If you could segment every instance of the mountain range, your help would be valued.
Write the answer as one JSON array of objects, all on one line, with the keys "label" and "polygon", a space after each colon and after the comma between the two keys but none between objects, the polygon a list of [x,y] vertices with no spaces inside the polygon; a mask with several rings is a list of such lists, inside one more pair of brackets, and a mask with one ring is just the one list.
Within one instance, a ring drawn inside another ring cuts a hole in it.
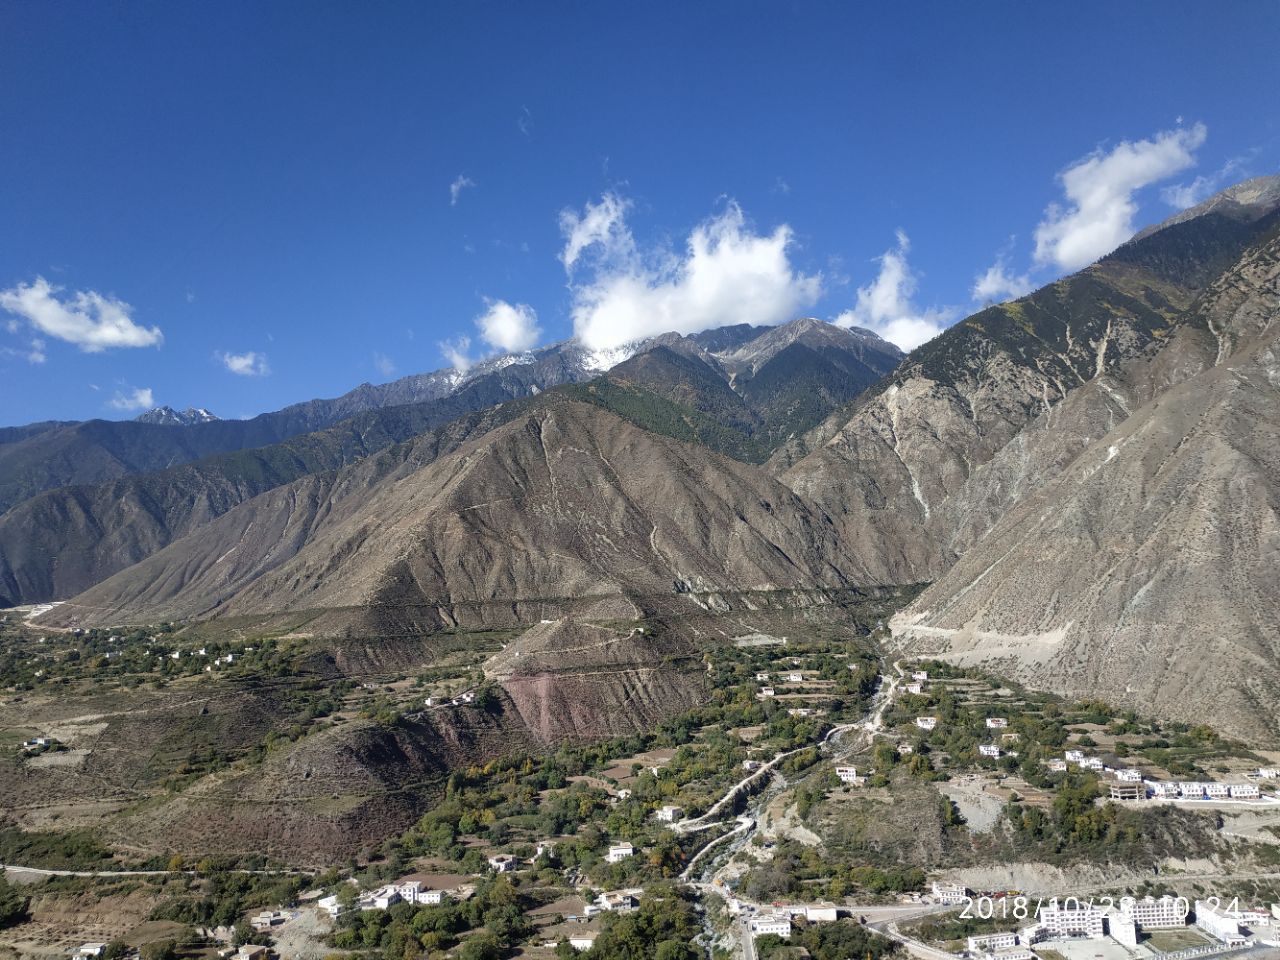
[{"label": "mountain range", "polygon": [[872,333],[805,319],[771,328],[732,326],[689,336],[670,334],[602,356],[569,342],[459,370],[417,376],[245,420],[171,424],[52,423],[0,430],[0,598],[10,603],[67,600],[39,620],[57,627],[236,615],[263,619],[307,611],[317,636],[421,636],[456,627],[522,627],[571,613],[609,618],[835,607],[860,590],[928,584],[891,622],[890,646],[988,665],[1037,687],[1094,695],[1162,716],[1199,721],[1210,703],[1219,726],[1242,735],[1275,741],[1280,654],[1274,574],[1280,554],[1280,330],[1280,176],[1244,182],[1140,234],[1108,256],[1027,296],[981,310],[905,356]]}]

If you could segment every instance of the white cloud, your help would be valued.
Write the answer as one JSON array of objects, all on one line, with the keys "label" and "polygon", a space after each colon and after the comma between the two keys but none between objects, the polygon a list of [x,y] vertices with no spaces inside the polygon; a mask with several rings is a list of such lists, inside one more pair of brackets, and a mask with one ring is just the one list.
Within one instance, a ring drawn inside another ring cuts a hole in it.
[{"label": "white cloud", "polygon": [[972,297],[974,301],[987,303],[991,302],[998,303],[1024,296],[1034,290],[1034,283],[1031,279],[1029,273],[1014,274],[1007,264],[1007,254],[1000,254],[995,263],[984,272],[976,277],[972,289]]},{"label": "white cloud", "polygon": [[127,303],[93,291],[75,291],[60,300],[59,291],[40,276],[31,283],[18,285],[0,292],[0,308],[24,319],[42,333],[76,345],[84,352],[95,353],[111,348],[152,346],[162,343],[163,335],[158,327],[144,327],[135,323],[131,317],[132,309]]},{"label": "white cloud", "polygon": [[[793,233],[785,224],[767,235],[758,235],[748,226],[741,208],[730,200],[722,213],[694,227],[681,254],[660,250],[640,252],[625,221],[630,202],[610,192],[597,204],[588,204],[582,215],[566,210],[559,221],[566,242],[560,258],[569,274],[575,334],[588,349],[604,349],[667,332],[691,333],[732,323],[773,324],[788,320],[817,300],[822,291],[821,276],[796,273],[787,256]],[[580,281],[576,272],[585,266],[589,277]]]},{"label": "white cloud", "polygon": [[858,288],[854,307],[835,318],[834,324],[843,327],[859,326],[870,330],[904,350],[910,350],[936,336],[955,319],[956,311],[952,308],[920,308],[912,302],[919,283],[906,258],[911,245],[905,232],[898,230],[896,246],[879,257],[880,272],[871,284]]},{"label": "white cloud", "polygon": [[451,206],[456,206],[458,202],[461,192],[466,188],[476,186],[475,182],[465,175],[460,174],[450,185],[450,202]]},{"label": "white cloud", "polygon": [[461,336],[454,339],[440,342],[439,346],[449,363],[458,373],[465,374],[475,362],[469,355],[471,342],[469,337]]},{"label": "white cloud", "polygon": [[486,298],[487,311],[474,320],[482,339],[496,349],[506,352],[522,352],[534,347],[541,333],[534,309],[526,304],[513,305],[503,300],[491,300]]},{"label": "white cloud", "polygon": [[255,351],[249,351],[241,354],[219,351],[215,355],[228,371],[241,376],[264,376],[271,373],[266,355]]},{"label": "white cloud", "polygon": [[373,358],[374,365],[379,374],[388,378],[393,377],[397,371],[397,367],[393,360],[388,356],[380,352],[374,351]]},{"label": "white cloud", "polygon": [[524,106],[517,118],[517,127],[524,136],[530,137],[534,126],[533,115],[527,106]]},{"label": "white cloud", "polygon": [[567,271],[572,271],[583,253],[593,247],[599,247],[597,253],[600,258],[615,262],[621,260],[629,261],[635,258],[635,244],[624,219],[632,205],[630,201],[612,192],[604,194],[598,204],[588,202],[582,215],[567,209],[560,213],[559,224],[565,243],[560,258]]},{"label": "white cloud", "polygon": [[1076,270],[1107,254],[1133,235],[1137,205],[1132,196],[1140,189],[1169,177],[1195,164],[1194,151],[1204,143],[1208,131],[1202,123],[1159,133],[1154,138],[1135,142],[1123,141],[1106,153],[1099,149],[1059,174],[1067,205],[1051,204],[1036,230],[1035,260],[1038,265],[1053,264],[1064,270]]},{"label": "white cloud", "polygon": [[1161,197],[1164,202],[1179,211],[1195,206],[1207,199],[1222,187],[1240,179],[1244,174],[1244,169],[1251,158],[1250,155],[1230,158],[1220,169],[1211,174],[1197,176],[1190,182],[1171,185],[1161,190]]},{"label": "white cloud", "polygon": [[47,358],[45,341],[35,338],[30,341],[29,349],[6,347],[0,348],[0,355],[15,357],[22,359],[33,365],[45,364]]},{"label": "white cloud", "polygon": [[129,412],[153,408],[155,405],[152,388],[133,388],[122,391],[117,391],[108,403],[114,409],[125,412]]}]

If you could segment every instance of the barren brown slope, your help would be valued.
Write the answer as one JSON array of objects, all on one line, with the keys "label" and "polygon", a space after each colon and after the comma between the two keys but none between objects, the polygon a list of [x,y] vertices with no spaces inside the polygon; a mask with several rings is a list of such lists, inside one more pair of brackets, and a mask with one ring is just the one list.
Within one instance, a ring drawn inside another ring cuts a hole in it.
[{"label": "barren brown slope", "polygon": [[[884,384],[855,402],[852,408],[778,453],[769,464],[790,486],[831,514],[850,550],[867,559],[877,577],[898,582],[932,580],[948,569],[958,554],[948,501],[964,490],[981,467],[996,458],[1028,425],[1080,389],[1088,387],[1136,358],[1151,357],[1170,341],[1203,290],[1274,226],[1276,214],[1266,206],[1227,213],[1216,207],[1194,219],[1174,223],[1124,247],[1092,267],[1019,300],[981,311],[911,354]],[[1011,506],[1022,491],[1001,491],[993,506],[997,513]]]},{"label": "barren brown slope", "polygon": [[502,609],[509,621],[538,619],[538,608],[619,597],[686,596],[695,604],[724,603],[731,593],[785,590],[828,590],[875,582],[861,563],[844,552],[828,519],[764,471],[644,430],[592,405],[556,398],[435,462],[375,480],[350,467],[329,478],[308,478],[245,503],[199,532],[95,587],[48,616],[62,623],[145,621],[211,613],[264,614],[287,609],[358,608],[391,616],[406,609],[450,624],[474,609]]},{"label": "barren brown slope", "polygon": [[1252,252],[1212,286],[1195,319],[1203,324],[1200,343],[1207,346],[1207,368],[1155,395],[1070,462],[1056,477],[1029,495],[894,623],[895,636],[910,649],[939,651],[967,662],[994,663],[1031,683],[1075,694],[1089,694],[1180,719],[1212,721],[1235,733],[1275,740],[1280,734],[1272,706],[1280,695],[1280,597],[1274,574],[1280,567],[1280,241],[1273,240]]}]

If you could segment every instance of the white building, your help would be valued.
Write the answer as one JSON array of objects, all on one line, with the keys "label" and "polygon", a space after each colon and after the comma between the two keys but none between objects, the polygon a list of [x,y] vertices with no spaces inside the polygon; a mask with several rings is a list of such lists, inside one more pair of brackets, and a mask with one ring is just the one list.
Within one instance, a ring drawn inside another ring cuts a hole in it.
[{"label": "white building", "polygon": [[675,805],[664,805],[657,811],[657,818],[661,821],[669,823],[674,823],[684,818],[685,813],[682,807]]},{"label": "white building", "polygon": [[763,682],[768,682],[771,676],[766,672],[759,672],[755,674],[755,680]]},{"label": "white building", "polygon": [[916,718],[915,723],[921,729],[927,731],[931,731],[935,729],[937,724],[937,718],[930,716],[922,716]]},{"label": "white building", "polygon": [[1280,778],[1280,768],[1259,768],[1256,772],[1257,776],[1262,779],[1275,779]]},{"label": "white building", "polygon": [[1233,943],[1242,940],[1239,920],[1223,907],[1214,905],[1206,901],[1196,900],[1195,905],[1195,921],[1196,925],[1224,943]]},{"label": "white building", "polygon": [[1062,904],[1052,903],[1041,908],[1038,916],[1039,926],[1043,928],[1044,936],[1051,938],[1068,937],[1101,938],[1105,932],[1103,912],[1096,908],[1083,905],[1068,907]]},{"label": "white building", "polygon": [[609,847],[606,858],[608,863],[614,864],[630,857],[634,854],[634,849],[631,843],[626,842]]},{"label": "white building", "polygon": [[929,676],[927,671],[914,671],[911,675],[912,680],[917,681],[928,681]]},{"label": "white building", "polygon": [[1080,761],[1080,768],[1100,772],[1104,769],[1104,765],[1101,759],[1096,757],[1087,757]]},{"label": "white building", "polygon": [[1260,797],[1260,792],[1258,787],[1254,784],[1233,784],[1229,786],[1231,799],[1255,799]]},{"label": "white building", "polygon": [[998,950],[1002,950],[1016,946],[1019,938],[1015,932],[1004,932],[992,934],[967,937],[967,949],[970,954],[975,956],[984,953],[990,953]]},{"label": "white building", "polygon": [[1227,799],[1230,795],[1230,790],[1227,784],[1214,782],[1205,783],[1205,794],[1211,799]]},{"label": "white building", "polygon": [[903,742],[898,745],[898,751],[900,755],[910,755],[914,753],[914,748],[912,744]]},{"label": "white building", "polygon": [[939,904],[959,904],[967,901],[968,891],[965,887],[955,884],[944,884],[934,881],[931,886],[931,891],[934,898]]},{"label": "white building", "polygon": [[775,689],[772,687],[762,687],[758,695],[763,698],[775,697]]},{"label": "white building", "polygon": [[749,922],[749,928],[752,935],[757,936],[773,934],[785,939],[789,939],[792,927],[790,915],[781,913],[766,913],[753,917]]},{"label": "white building", "polygon": [[991,744],[983,744],[978,746],[980,755],[990,758],[999,758],[1001,752],[998,746]]},{"label": "white building", "polygon": [[1139,900],[1122,900],[1120,910],[1143,929],[1168,929],[1185,927],[1187,920],[1185,905],[1186,901],[1176,897],[1166,895],[1157,899],[1149,896]]},{"label": "white building", "polygon": [[762,762],[756,760],[746,759],[742,761],[742,768],[748,772],[756,770],[762,766]]},{"label": "white building", "polygon": [[1080,750],[1073,749],[1065,751],[1064,756],[1065,761],[1069,763],[1074,763],[1078,764],[1084,760],[1085,754]]},{"label": "white building", "polygon": [[1202,782],[1180,782],[1178,785],[1179,794],[1184,799],[1203,799],[1206,794],[1206,784]]},{"label": "white building", "polygon": [[1123,768],[1115,771],[1115,776],[1117,780],[1125,782],[1141,782],[1143,778],[1140,770],[1136,768]]},{"label": "white building", "polygon": [[788,683],[796,684],[804,682],[803,674],[793,671],[787,675],[786,679]]},{"label": "white building", "polygon": [[77,950],[75,956],[78,958],[89,958],[101,956],[107,944],[99,942],[83,943]]},{"label": "white building", "polygon": [[505,854],[499,854],[492,857],[488,858],[488,864],[497,873],[504,873],[516,871],[518,865],[518,861],[513,855]]},{"label": "white building", "polygon": [[812,708],[789,708],[787,712],[789,715],[802,718],[811,716],[814,712]]},{"label": "white building", "polygon": [[839,908],[834,906],[806,906],[804,909],[806,919],[811,923],[818,922],[835,922],[839,916]]},{"label": "white building", "polygon": [[586,916],[590,917],[603,912],[628,913],[638,909],[640,901],[637,895],[638,890],[620,890],[622,891],[606,892],[599,894],[593,903],[587,905],[585,910]]},{"label": "white building", "polygon": [[985,724],[988,729],[1005,729],[1008,725],[1008,721],[1006,718],[998,717],[990,717],[985,719]]},{"label": "white building", "polygon": [[1153,781],[1148,784],[1151,788],[1153,797],[1160,799],[1170,799],[1178,797],[1180,793],[1179,785],[1171,782],[1165,782]]},{"label": "white building", "polygon": [[593,932],[584,932],[569,937],[568,942],[573,949],[579,952],[583,952],[592,948],[596,939],[597,934]]},{"label": "white building", "polygon": [[906,689],[907,693],[915,695],[921,695],[923,691],[923,685],[917,682],[914,682],[906,685]]},{"label": "white building", "polygon": [[852,766],[836,766],[835,769],[836,774],[843,783],[850,784],[858,783],[859,779],[856,771],[856,767]]},{"label": "white building", "polygon": [[1108,911],[1106,919],[1108,932],[1111,937],[1122,945],[1136,950],[1138,942],[1138,928],[1132,917],[1120,911]]},{"label": "white building", "polygon": [[1067,762],[1064,760],[1059,759],[1047,761],[1047,767],[1052,772],[1065,772],[1067,769]]}]

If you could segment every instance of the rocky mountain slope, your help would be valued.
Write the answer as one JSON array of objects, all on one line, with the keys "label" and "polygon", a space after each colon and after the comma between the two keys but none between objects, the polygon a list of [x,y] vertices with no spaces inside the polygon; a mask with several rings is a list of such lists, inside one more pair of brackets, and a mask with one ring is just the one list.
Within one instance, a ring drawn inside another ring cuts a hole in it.
[{"label": "rocky mountain slope", "polygon": [[[1020,299],[983,310],[913,352],[893,374],[797,442],[784,446],[769,465],[788,485],[832,515],[849,550],[868,559],[879,579],[901,583],[933,580],[950,567],[962,545],[949,521],[964,523],[966,510],[948,507],[980,469],[1014,441],[1028,425],[1085,386],[1107,387],[1105,375],[1131,360],[1157,354],[1184,322],[1201,292],[1276,223],[1273,208],[1252,208],[1252,218],[1212,210],[1193,220],[1180,220],[1125,246],[1093,266]],[[1014,503],[1021,491],[1005,486],[987,504],[987,514],[994,517]],[[969,529],[970,540],[985,531]]]},{"label": "rocky mountain slope", "polygon": [[[497,358],[454,378],[454,391],[423,402],[383,406],[348,418],[329,428],[263,447],[217,454],[159,471],[132,475],[104,483],[70,485],[33,496],[0,514],[0,604],[39,602],[68,597],[139,561],[253,496],[312,473],[335,469],[458,419],[449,435],[463,437],[480,421],[471,414],[589,373],[590,356],[573,345],[563,344],[522,357]],[[760,462],[769,454],[774,438],[811,425],[862,390],[897,362],[899,351],[867,332],[841,330],[815,320],[801,320],[775,328],[734,327],[704,335],[717,351],[736,351],[736,364],[756,362],[760,375],[743,378],[747,398],[729,388],[731,375],[696,338],[667,335],[633,348],[641,352],[606,375],[610,380],[575,394],[658,432],[706,444],[736,458]],[[369,402],[386,403],[414,395],[441,393],[447,387],[442,373],[398,381]],[[513,413],[483,414],[490,426]],[[803,351],[810,365],[778,351]],[[825,350],[821,356],[809,351],[809,344]]]},{"label": "rocky mountain slope", "polygon": [[137,622],[212,614],[266,614],[293,609],[350,610],[366,630],[434,629],[459,623],[512,625],[588,604],[600,608],[637,598],[683,598],[692,613],[709,605],[732,606],[737,595],[759,596],[764,604],[773,592],[836,591],[875,581],[863,565],[841,549],[829,519],[761,470],[639,428],[606,411],[562,398],[548,401],[443,457],[421,465],[410,455],[390,474],[365,464],[291,483],[241,505],[199,531],[58,607],[49,622],[78,623]]},{"label": "rocky mountain slope", "polygon": [[169,406],[165,405],[147,411],[134,418],[135,422],[176,426],[218,421],[218,417],[205,408],[188,408],[183,411],[178,411]]},{"label": "rocky mountain slope", "polygon": [[[992,664],[1033,684],[1084,694],[1190,721],[1203,720],[1209,703],[1215,725],[1269,741],[1280,735],[1273,707],[1280,695],[1280,641],[1273,626],[1278,612],[1274,573],[1280,560],[1280,240],[1273,235],[1210,286],[1187,323],[1158,357],[1117,370],[1114,385],[1071,398],[1020,437],[1019,456],[1045,467],[1040,483],[1030,487],[954,565],[893,623],[897,641],[914,650],[937,650],[964,661]],[[1074,440],[1046,458],[1052,421],[1066,425]],[[991,465],[1008,482],[1008,464]],[[1109,406],[1109,423],[1098,415]]]}]

